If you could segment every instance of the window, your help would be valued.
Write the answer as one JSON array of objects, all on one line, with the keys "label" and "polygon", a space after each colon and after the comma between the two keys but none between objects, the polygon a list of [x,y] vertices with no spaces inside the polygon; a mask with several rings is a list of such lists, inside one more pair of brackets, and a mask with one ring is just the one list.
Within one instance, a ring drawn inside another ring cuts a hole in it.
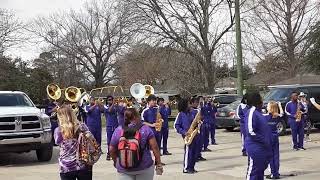
[{"label": "window", "polygon": [[234,102],[239,99],[241,99],[237,96],[220,96],[216,97],[216,99],[219,103],[224,104],[229,104]]},{"label": "window", "polygon": [[272,89],[264,96],[264,100],[267,101],[272,101],[270,100],[279,101],[285,101],[289,100],[290,96],[292,92],[293,90],[294,92],[294,88],[274,88],[276,89]]},{"label": "window", "polygon": [[31,101],[26,95],[22,94],[0,94],[0,106],[22,106],[33,107],[33,103]]}]

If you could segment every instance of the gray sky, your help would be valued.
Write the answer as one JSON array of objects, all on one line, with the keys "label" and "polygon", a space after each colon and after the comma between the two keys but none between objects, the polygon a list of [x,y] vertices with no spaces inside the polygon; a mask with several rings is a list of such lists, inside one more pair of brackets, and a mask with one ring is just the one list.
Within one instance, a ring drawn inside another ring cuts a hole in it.
[{"label": "gray sky", "polygon": [[[0,6],[1,8],[13,10],[16,13],[17,17],[26,22],[30,21],[34,18],[38,16],[46,16],[57,11],[62,11],[71,9],[79,9],[82,5],[85,0],[0,0]],[[11,55],[13,57],[21,57],[25,60],[29,60],[33,58],[38,57],[41,51],[40,47],[33,45],[29,44],[25,44],[24,47],[19,47],[11,49],[7,54]]]}]

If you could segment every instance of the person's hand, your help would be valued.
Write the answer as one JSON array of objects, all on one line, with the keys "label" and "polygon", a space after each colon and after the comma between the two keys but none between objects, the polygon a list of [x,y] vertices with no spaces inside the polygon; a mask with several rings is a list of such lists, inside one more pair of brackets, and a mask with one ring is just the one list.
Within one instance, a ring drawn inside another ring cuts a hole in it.
[{"label": "person's hand", "polygon": [[315,98],[311,97],[313,98],[310,98],[310,102],[313,104],[315,104],[316,103]]},{"label": "person's hand", "polygon": [[151,127],[156,127],[156,124],[158,123],[154,123],[149,126]]},{"label": "person's hand", "polygon": [[160,164],[157,164],[155,168],[156,172],[156,175],[162,175],[163,173],[163,168],[162,163],[158,163]]}]

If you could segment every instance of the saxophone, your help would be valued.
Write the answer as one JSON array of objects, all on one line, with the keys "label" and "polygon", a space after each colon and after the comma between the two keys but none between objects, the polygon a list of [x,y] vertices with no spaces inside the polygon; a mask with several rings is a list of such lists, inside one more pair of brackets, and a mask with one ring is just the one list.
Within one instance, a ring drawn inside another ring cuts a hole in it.
[{"label": "saxophone", "polygon": [[190,127],[187,132],[186,137],[185,135],[184,141],[185,145],[190,145],[193,141],[194,137],[199,133],[200,133],[200,129],[201,125],[203,122],[201,121],[201,117],[200,110],[196,115]]},{"label": "saxophone", "polygon": [[160,107],[158,107],[156,118],[155,129],[158,133],[159,132],[161,131],[164,120],[163,120],[161,115],[160,112]]},{"label": "saxophone", "polygon": [[302,118],[302,113],[300,103],[298,100],[297,110],[296,115],[296,122],[300,122]]}]

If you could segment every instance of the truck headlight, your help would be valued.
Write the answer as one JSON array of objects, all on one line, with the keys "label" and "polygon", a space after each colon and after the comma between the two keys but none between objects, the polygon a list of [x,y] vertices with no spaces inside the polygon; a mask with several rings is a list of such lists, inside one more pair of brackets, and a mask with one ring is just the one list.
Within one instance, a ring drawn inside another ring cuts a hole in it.
[{"label": "truck headlight", "polygon": [[51,129],[51,126],[50,117],[45,114],[42,114],[40,118],[43,129]]}]

